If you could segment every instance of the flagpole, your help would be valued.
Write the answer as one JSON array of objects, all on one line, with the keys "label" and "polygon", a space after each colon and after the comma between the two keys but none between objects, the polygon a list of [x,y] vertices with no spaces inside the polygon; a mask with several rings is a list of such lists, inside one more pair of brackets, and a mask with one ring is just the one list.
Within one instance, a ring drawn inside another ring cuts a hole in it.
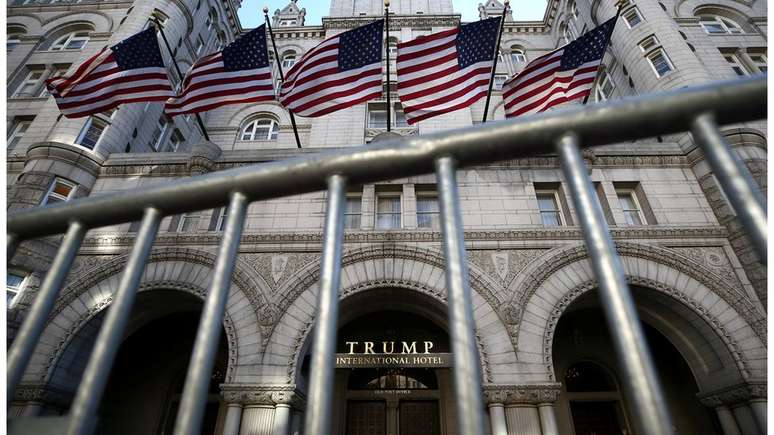
[{"label": "flagpole", "polygon": [[[270,21],[268,14],[269,9],[268,6],[264,6],[263,10],[266,24],[269,32],[273,48],[273,51],[275,56],[275,60],[277,64],[281,82],[285,83],[284,82],[284,76],[282,68],[282,63],[278,53]],[[287,108],[291,122],[294,133],[296,143],[298,148],[300,149],[302,148],[298,132],[294,115],[291,109]]]},{"label": "flagpole", "polygon": [[[599,69],[598,67],[595,74],[594,81],[592,82],[595,86],[593,86],[590,92],[585,96],[583,100],[582,105],[586,105],[589,99],[591,94],[596,86],[596,82],[598,78]],[[618,3],[616,15],[615,14],[616,21],[614,25],[617,24],[617,20],[620,15],[621,9],[624,1]],[[604,54],[605,54],[612,38],[612,34],[611,36],[606,42],[605,49],[600,60],[600,64],[604,58]]]},{"label": "flagpole", "polygon": [[391,130],[391,114],[392,106],[391,108],[390,83],[390,54],[389,19],[389,10],[390,0],[384,0],[385,12],[385,19],[386,41],[387,44],[386,49],[386,80],[387,84],[386,88],[387,110],[387,131],[390,132]]},{"label": "flagpole", "polygon": [[484,124],[487,120],[488,110],[490,102],[497,65],[498,61],[500,46],[501,38],[503,30],[507,12],[509,5],[509,0],[505,0],[504,5],[503,12],[500,25],[498,32],[497,40],[494,51],[494,61],[490,77],[489,85],[487,95],[482,122]]},{"label": "flagpole", "polygon": [[[156,25],[156,27],[160,32],[165,45],[169,53],[177,74],[181,84],[181,86],[184,79],[184,77],[175,58],[174,54],[166,37],[164,32],[163,27],[159,21],[155,17],[151,19]],[[210,141],[210,138],[202,120],[199,113],[195,113],[196,120],[204,136],[205,140]]]}]

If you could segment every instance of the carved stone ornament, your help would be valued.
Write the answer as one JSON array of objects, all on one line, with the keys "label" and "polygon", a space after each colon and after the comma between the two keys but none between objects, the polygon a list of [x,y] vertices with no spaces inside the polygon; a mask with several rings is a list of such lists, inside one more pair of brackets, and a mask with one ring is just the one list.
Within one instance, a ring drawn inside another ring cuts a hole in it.
[{"label": "carved stone ornament", "polygon": [[537,405],[545,403],[551,403],[556,401],[561,389],[561,384],[557,383],[542,383],[538,384],[510,385],[484,385],[484,399],[487,404],[499,403],[504,405],[519,404],[530,404]]},{"label": "carved stone ornament", "polygon": [[239,403],[243,405],[268,405],[273,406],[279,404],[287,404],[292,406],[293,408],[300,409],[304,407],[306,398],[293,384],[285,385],[271,385],[239,384],[229,383],[227,384],[221,384],[221,395],[227,403]]},{"label": "carved stone ornament", "polygon": [[275,284],[279,282],[285,271],[289,258],[287,255],[276,255],[271,258],[271,275],[273,279]]},{"label": "carved stone ornament", "polygon": [[709,407],[715,407],[723,405],[729,406],[747,402],[756,399],[767,400],[767,386],[766,381],[758,381],[739,384],[721,390],[705,393],[700,393],[698,396],[702,404]]}]

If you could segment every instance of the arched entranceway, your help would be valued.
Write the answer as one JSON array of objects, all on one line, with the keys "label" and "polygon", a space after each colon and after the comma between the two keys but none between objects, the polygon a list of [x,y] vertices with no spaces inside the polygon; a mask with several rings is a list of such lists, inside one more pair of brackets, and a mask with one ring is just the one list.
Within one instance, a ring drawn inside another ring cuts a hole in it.
[{"label": "arched entranceway", "polygon": [[[173,290],[152,290],[139,293],[131,314],[125,335],[116,357],[100,408],[96,434],[125,435],[143,434],[164,435],[172,433],[202,307],[202,300],[190,294]],[[51,377],[49,387],[74,393],[90,355],[106,311],[102,310],[85,324],[62,353]],[[225,413],[219,397],[219,386],[225,379],[229,349],[223,332],[212,377],[202,434],[216,434]]]},{"label": "arched entranceway", "polygon": [[[446,325],[445,307],[437,301],[425,295],[404,289],[377,289],[353,295],[342,301],[337,338],[337,367],[335,380],[333,433],[339,435],[443,435],[455,420],[451,371],[451,352]],[[306,380],[309,370],[309,354],[301,365],[300,378]]]},{"label": "arched entranceway", "polygon": [[[570,305],[559,320],[553,340],[553,354],[556,379],[562,383],[562,390],[556,405],[557,417],[560,433],[579,435],[617,435],[634,433],[633,411],[628,405],[627,397],[620,384],[623,374],[616,359],[604,314],[598,302],[598,292],[592,291],[580,297]],[[687,361],[665,335],[647,321],[654,314],[651,310],[650,315],[643,316],[643,328],[677,433],[699,433],[709,435],[722,435],[715,413],[702,405],[697,396],[699,389],[696,379]],[[635,297],[641,310],[647,305],[643,300],[648,289],[635,289]]]}]

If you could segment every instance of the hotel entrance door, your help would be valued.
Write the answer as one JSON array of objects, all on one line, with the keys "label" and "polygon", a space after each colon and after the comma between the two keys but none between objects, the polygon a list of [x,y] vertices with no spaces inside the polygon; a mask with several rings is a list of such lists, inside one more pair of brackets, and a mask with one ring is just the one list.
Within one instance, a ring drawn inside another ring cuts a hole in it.
[{"label": "hotel entrance door", "polygon": [[397,407],[391,404],[389,412],[386,401],[373,401],[349,400],[347,408],[347,435],[387,435],[388,419],[392,418],[398,421],[399,433],[396,435],[440,435],[440,421],[438,404],[437,400],[400,400]]}]

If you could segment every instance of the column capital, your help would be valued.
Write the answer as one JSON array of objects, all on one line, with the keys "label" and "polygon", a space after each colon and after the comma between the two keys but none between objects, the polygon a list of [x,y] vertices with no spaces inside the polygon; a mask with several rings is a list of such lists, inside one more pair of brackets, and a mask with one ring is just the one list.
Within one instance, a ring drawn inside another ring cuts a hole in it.
[{"label": "column capital", "polygon": [[538,384],[528,384],[512,385],[492,384],[484,386],[484,396],[486,404],[492,404],[499,403],[504,405],[519,404],[529,404],[536,405],[544,403],[551,403],[556,401],[562,385],[558,383],[540,383]]},{"label": "column capital", "polygon": [[287,405],[293,408],[299,409],[303,408],[306,398],[301,392],[297,390],[295,385],[268,385],[246,384],[231,384],[221,384],[221,395],[227,403],[239,403],[243,405]]},{"label": "column capital", "polygon": [[765,400],[767,396],[767,385],[765,381],[751,381],[742,383],[712,391],[698,394],[697,396],[704,405],[708,407],[729,406],[746,402],[756,399],[761,399]]}]

